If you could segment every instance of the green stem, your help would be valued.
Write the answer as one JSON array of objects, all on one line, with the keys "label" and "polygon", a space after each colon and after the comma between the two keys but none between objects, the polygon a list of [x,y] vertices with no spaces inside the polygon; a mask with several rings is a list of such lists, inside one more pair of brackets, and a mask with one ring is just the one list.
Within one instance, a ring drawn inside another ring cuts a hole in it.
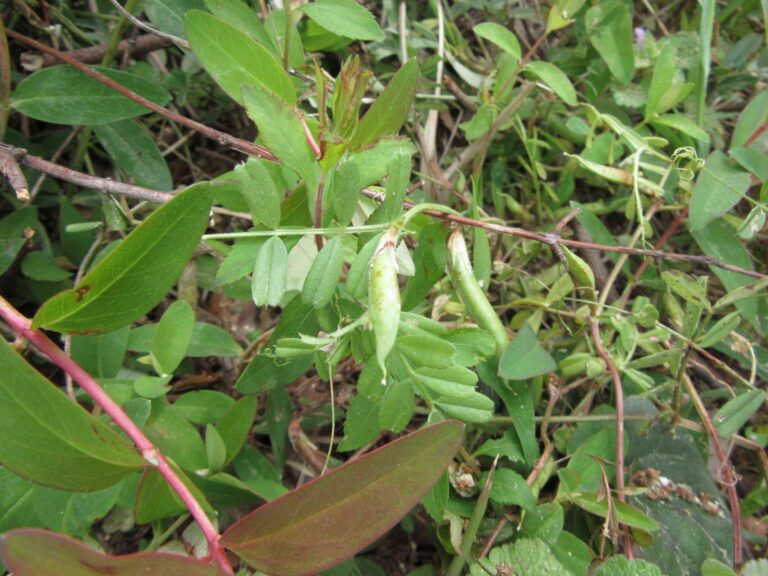
[{"label": "green stem", "polygon": [[389,228],[389,224],[375,224],[371,225],[366,225],[337,228],[306,228],[263,230],[253,231],[209,234],[201,236],[203,240],[216,240],[281,236],[343,234],[351,234],[385,230]]},{"label": "green stem", "polygon": [[283,61],[284,67],[287,71],[289,68],[290,43],[291,37],[291,0],[284,0],[284,16],[285,20],[284,35],[285,36],[284,43],[284,48]]}]

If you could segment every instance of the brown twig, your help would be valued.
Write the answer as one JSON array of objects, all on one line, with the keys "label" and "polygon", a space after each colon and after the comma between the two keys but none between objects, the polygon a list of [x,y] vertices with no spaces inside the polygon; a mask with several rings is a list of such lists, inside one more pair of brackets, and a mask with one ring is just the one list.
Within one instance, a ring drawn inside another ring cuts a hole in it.
[{"label": "brown twig", "polygon": [[26,203],[30,202],[30,194],[27,181],[17,161],[17,153],[13,150],[0,146],[0,172],[4,174],[17,197],[19,201]]},{"label": "brown twig", "polygon": [[702,421],[704,427],[715,449],[716,454],[721,465],[722,478],[716,479],[725,486],[732,515],[734,562],[737,566],[742,563],[742,547],[741,514],[738,496],[736,489],[737,479],[727,456],[723,448],[718,434],[702,400],[688,374],[684,372],[682,377],[688,392]]},{"label": "brown twig", "polygon": [[83,187],[144,200],[156,203],[164,203],[172,198],[173,194],[153,190],[111,180],[92,176],[73,170],[26,153],[24,150],[0,142],[0,157],[14,157],[19,163],[62,180],[76,184]]},{"label": "brown twig", "polygon": [[[616,425],[616,489],[619,502],[626,502],[624,478],[625,474],[624,459],[624,411],[623,390],[621,378],[615,364],[606,350],[600,332],[599,319],[592,317],[590,324],[593,340],[598,353],[605,363],[613,380],[616,409],[615,421]],[[632,557],[632,544],[629,535],[624,535],[624,553],[630,560]]]},{"label": "brown twig", "polygon": [[65,53],[45,45],[33,39],[9,29],[6,33],[12,38],[44,53],[51,55],[77,69],[92,78],[118,92],[133,101],[168,119],[195,130],[207,137],[245,154],[262,158],[276,163],[278,159],[263,147],[200,123],[159,105],[137,94],[96,70]]},{"label": "brown twig", "polygon": [[[132,39],[123,40],[118,44],[117,53],[117,57],[122,57],[127,54],[134,56],[140,56],[144,54],[168,47],[173,45],[172,40],[153,34],[145,34]],[[99,63],[107,49],[107,43],[105,43],[66,52],[66,54],[79,61],[86,64],[92,64]],[[55,65],[58,59],[54,56],[46,53],[43,57],[42,66],[47,67]]]}]

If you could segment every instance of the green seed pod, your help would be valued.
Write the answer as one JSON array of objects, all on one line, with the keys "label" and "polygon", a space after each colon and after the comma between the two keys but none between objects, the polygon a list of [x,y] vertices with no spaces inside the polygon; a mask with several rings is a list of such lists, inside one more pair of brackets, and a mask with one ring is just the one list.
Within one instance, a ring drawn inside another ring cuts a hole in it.
[{"label": "green seed pod", "polygon": [[369,313],[376,341],[376,355],[378,363],[382,370],[386,375],[385,362],[394,345],[398,330],[401,306],[401,301],[397,273],[397,266],[395,256],[395,246],[397,234],[397,228],[391,228],[382,236],[372,260],[368,281]]},{"label": "green seed pod", "polygon": [[473,272],[462,230],[457,228],[448,239],[449,259],[449,270],[452,282],[470,316],[476,321],[479,326],[492,334],[496,342],[497,351],[500,355],[507,347],[509,339],[505,328],[489,301]]}]

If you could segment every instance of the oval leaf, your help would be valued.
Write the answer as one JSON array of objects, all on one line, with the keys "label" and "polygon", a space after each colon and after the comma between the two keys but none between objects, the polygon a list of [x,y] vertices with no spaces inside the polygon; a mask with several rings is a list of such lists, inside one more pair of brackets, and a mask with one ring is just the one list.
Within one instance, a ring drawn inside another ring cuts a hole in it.
[{"label": "oval leaf", "polygon": [[726,155],[719,151],[715,151],[707,158],[705,166],[700,174],[693,191],[690,203],[690,224],[692,232],[702,229],[713,220],[725,214],[744,197],[750,185],[750,175],[730,162]]},{"label": "oval leaf", "polygon": [[456,421],[446,421],[408,435],[352,462],[346,464],[288,494],[261,507],[231,527],[223,536],[221,542],[257,569],[286,576],[297,576],[319,572],[353,555],[386,532],[420,501],[442,474],[461,442],[464,427]]},{"label": "oval leaf", "polygon": [[332,298],[339,280],[344,260],[343,236],[337,236],[325,245],[315,258],[305,280],[302,292],[303,303],[310,304],[317,309],[324,307]]},{"label": "oval leaf", "polygon": [[529,324],[525,324],[513,341],[503,353],[499,366],[499,376],[513,380],[524,380],[539,375],[556,370],[557,365],[552,357],[539,343],[535,333]]},{"label": "oval leaf", "polygon": [[577,97],[576,92],[571,82],[565,74],[556,66],[550,63],[542,61],[535,61],[527,64],[525,70],[530,72],[555,92],[563,101],[572,106],[577,105]]},{"label": "oval leaf", "polygon": [[296,92],[290,78],[277,58],[267,49],[249,36],[234,27],[203,11],[194,10],[187,13],[185,20],[187,36],[193,49],[203,66],[229,96],[239,103],[243,103],[243,96],[241,90],[243,85],[257,85],[271,92],[284,101],[290,104],[296,104]]},{"label": "oval leaf", "polygon": [[521,48],[519,42],[514,33],[499,24],[491,22],[487,22],[476,25],[473,29],[475,34],[491,42],[512,56],[515,62],[519,61],[521,57]]},{"label": "oval leaf", "polygon": [[[18,86],[13,96],[12,105],[18,111],[34,119],[57,124],[92,125],[113,122],[148,113],[149,109],[136,103],[100,82],[69,66],[58,66],[43,69],[23,80]],[[96,67],[100,72],[132,91],[159,105],[166,105],[170,100],[170,96],[164,88],[152,80],[125,72]]]},{"label": "oval leaf", "polygon": [[92,491],[112,486],[128,474],[143,467],[144,459],[109,427],[69,400],[64,393],[49,382],[14,351],[4,339],[0,339],[0,419],[0,462],[15,473],[34,482],[59,489],[75,491]]},{"label": "oval leaf", "polygon": [[187,576],[215,576],[219,574],[217,566],[208,561],[199,560],[176,554],[158,552],[150,553],[141,553],[119,556],[109,556],[95,549],[62,535],[39,529],[23,528],[8,532],[0,537],[0,551],[6,567],[15,574],[27,576],[47,576],[54,574],[86,576],[102,576],[106,574],[113,576],[132,576],[138,574],[183,574]]},{"label": "oval leaf", "polygon": [[192,308],[186,301],[178,300],[171,305],[164,313],[158,325],[152,344],[152,354],[162,374],[172,373],[178,366],[185,356],[191,339],[195,321],[195,314]]},{"label": "oval leaf", "polygon": [[45,302],[33,319],[33,327],[73,333],[110,331],[129,324],[153,308],[165,295],[179,276],[195,249],[206,227],[212,202],[209,184],[202,184],[189,188],[155,211],[115,249],[92,269],[74,288],[60,293]]},{"label": "oval leaf", "polygon": [[383,40],[385,35],[370,12],[354,0],[317,0],[302,7],[302,11],[323,28],[341,36],[357,40],[372,41]]},{"label": "oval leaf", "polygon": [[273,306],[279,305],[285,291],[288,271],[288,252],[280,237],[272,237],[263,244],[260,248],[254,264],[252,287],[252,296],[254,303],[258,306],[268,305]]}]

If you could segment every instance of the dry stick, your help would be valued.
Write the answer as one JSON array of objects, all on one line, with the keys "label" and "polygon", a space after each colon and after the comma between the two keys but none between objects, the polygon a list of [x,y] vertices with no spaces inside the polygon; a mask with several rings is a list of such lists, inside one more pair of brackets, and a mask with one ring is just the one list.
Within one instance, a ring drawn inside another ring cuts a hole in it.
[{"label": "dry stick", "polygon": [[737,479],[731,466],[728,457],[723,449],[718,433],[713,424],[704,404],[688,374],[684,372],[682,376],[686,387],[714,447],[721,466],[720,473],[724,477],[719,481],[725,485],[732,516],[734,556],[734,565],[740,565],[743,559],[742,552],[741,514],[738,496],[736,489]]},{"label": "dry stick", "polygon": [[[173,45],[173,40],[151,33],[138,36],[134,39],[130,39],[122,40],[118,45],[117,52],[117,56],[121,57],[127,54],[134,56],[138,56],[161,49],[166,48]],[[94,64],[100,62],[107,48],[107,43],[97,45],[66,52],[70,56],[81,62],[88,64]],[[48,67],[57,64],[57,58],[51,55],[46,54],[43,58],[42,67]]]},{"label": "dry stick", "polygon": [[0,172],[4,174],[13,189],[18,200],[26,203],[30,201],[30,194],[27,181],[17,161],[17,154],[12,151],[0,146]]},{"label": "dry stick", "polygon": [[[175,121],[199,132],[203,135],[241,152],[275,162],[280,161],[265,148],[199,123],[151,102],[114,81],[88,66],[77,61],[60,51],[49,47],[14,31],[8,30],[10,36],[47,54],[51,54],[100,82],[114,89],[128,98],[171,120]],[[559,244],[582,249],[612,252],[713,266],[759,279],[768,278],[768,275],[731,265],[709,256],[699,256],[616,246],[603,245],[575,240],[557,239]],[[486,222],[432,210],[424,210],[424,214],[461,224],[482,228],[489,231],[551,244],[551,239],[544,234],[533,232],[518,228]],[[500,127],[499,120],[505,115],[504,122],[511,117],[527,95],[534,88],[534,83],[526,83],[521,88],[521,92],[502,112],[494,125]],[[449,178],[448,172],[454,173],[466,165],[478,151],[473,142],[445,173],[445,177]],[[369,197],[381,200],[381,195],[371,190],[364,190],[363,194]],[[409,209],[414,204],[406,202],[404,206]]]},{"label": "dry stick", "polygon": [[26,151],[0,142],[0,158],[7,157],[15,157],[19,163],[62,180],[76,184],[85,188],[89,188],[157,203],[163,203],[168,201],[172,198],[173,194],[158,191],[93,176],[67,168],[26,153]]},{"label": "dry stick", "polygon": [[191,47],[188,41],[182,38],[161,31],[153,27],[137,18],[128,10],[119,3],[118,0],[110,0],[113,5],[121,14],[125,18],[139,28],[164,39],[182,48],[188,49]]},{"label": "dry stick", "polygon": [[110,397],[91,376],[73,360],[42,331],[31,328],[31,321],[20,313],[0,295],[0,315],[18,334],[30,342],[52,362],[73,378],[114,421],[136,445],[145,461],[154,466],[184,503],[199,526],[209,546],[209,556],[218,562],[222,574],[232,576],[233,572],[226,555],[226,551],[220,545],[218,532],[195,497],[176,473],[162,454],[118,405]]},{"label": "dry stick", "polygon": [[243,153],[275,162],[279,160],[265,148],[202,124],[175,112],[162,107],[139,95],[89,66],[82,63],[63,52],[47,46],[33,39],[9,29],[6,33],[12,38],[45,53],[55,57],[139,104],[171,120],[197,131],[207,137]]}]

